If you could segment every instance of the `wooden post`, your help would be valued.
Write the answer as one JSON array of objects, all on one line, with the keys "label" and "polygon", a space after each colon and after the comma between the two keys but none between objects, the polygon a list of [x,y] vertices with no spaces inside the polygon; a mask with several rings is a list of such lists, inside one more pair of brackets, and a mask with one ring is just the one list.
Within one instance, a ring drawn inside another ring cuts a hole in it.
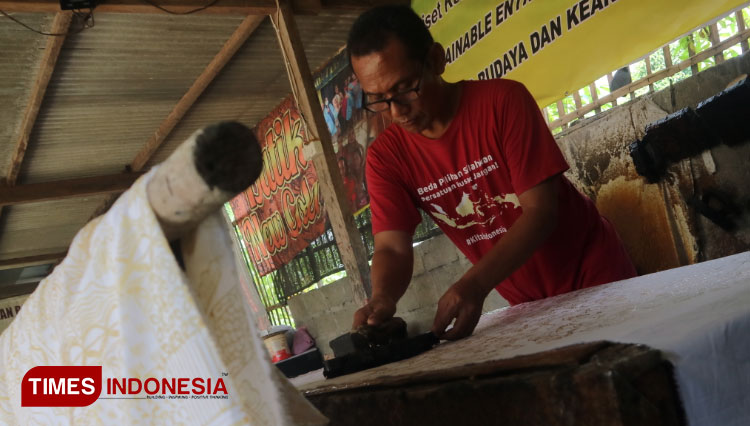
[{"label": "wooden post", "polygon": [[[25,110],[15,150],[12,155],[10,166],[5,179],[8,186],[15,185],[28,144],[30,136],[58,58],[66,36],[51,36],[47,38],[44,52],[31,94],[29,102]],[[58,12],[55,16],[49,31],[54,34],[64,34],[68,32],[72,17],[71,12]]]},{"label": "wooden post", "polygon": [[[10,187],[15,185],[18,178],[31,134],[49,83],[66,36],[51,36],[47,38],[45,47],[29,100],[26,106],[15,147],[12,151],[10,163],[6,176],[0,176],[0,184]],[[53,34],[64,34],[68,32],[72,18],[72,13],[67,11],[61,11],[56,13],[49,32]],[[0,215],[3,209],[0,205]]]},{"label": "wooden post", "polygon": [[[688,37],[688,52],[689,58],[693,58],[696,54],[694,38],[694,34],[690,34]],[[697,64],[698,63],[695,63],[691,65],[691,76],[697,75],[699,72],[699,68]]]},{"label": "wooden post", "polygon": [[[592,82],[589,86],[589,89],[591,93],[592,102],[595,104],[598,104],[598,94],[596,84],[596,82]],[[595,114],[599,114],[602,111],[600,106],[595,107]]]},{"label": "wooden post", "polygon": [[[707,27],[709,32],[709,37],[712,47],[717,47],[720,43],[720,39],[718,27],[717,23],[713,23]],[[725,61],[723,51],[718,53],[714,56],[715,60],[715,64],[719,64]]]},{"label": "wooden post", "polygon": [[671,55],[670,49],[669,45],[665,45],[662,49],[663,49],[663,53],[665,64],[666,69],[671,69],[673,65]]},{"label": "wooden post", "polygon": [[[612,93],[611,86],[613,78],[613,74],[611,72],[607,74],[608,84],[609,90],[610,88],[610,93]],[[614,98],[612,101],[612,105],[613,107],[618,105],[617,98]]]},{"label": "wooden post", "polygon": [[[646,56],[645,63],[647,73],[647,77],[651,76],[652,74],[652,69],[650,61],[651,56],[650,54]],[[649,93],[653,93],[654,91],[654,87],[653,83],[649,83]]]},{"label": "wooden post", "polygon": [[[735,16],[737,25],[738,33],[743,33],[746,28],[743,14],[741,9],[735,12]],[[743,53],[747,52],[750,48],[749,44],[747,39],[743,39],[740,44],[741,44],[741,49]]]},{"label": "wooden post", "polygon": [[366,251],[359,232],[354,223],[352,210],[348,203],[343,181],[338,168],[331,138],[327,128],[314,86],[309,66],[303,50],[303,45],[288,1],[280,0],[278,11],[271,15],[286,64],[291,86],[306,128],[308,137],[312,142],[305,147],[305,154],[308,159],[312,159],[317,172],[323,198],[344,266],[351,281],[353,296],[356,303],[363,304],[371,292],[369,269]]},{"label": "wooden post", "polygon": [[580,119],[582,119],[584,115],[580,111],[583,105],[581,99],[580,95],[579,90],[576,90],[573,94],[573,96],[575,104],[576,109],[575,110],[576,116]]}]

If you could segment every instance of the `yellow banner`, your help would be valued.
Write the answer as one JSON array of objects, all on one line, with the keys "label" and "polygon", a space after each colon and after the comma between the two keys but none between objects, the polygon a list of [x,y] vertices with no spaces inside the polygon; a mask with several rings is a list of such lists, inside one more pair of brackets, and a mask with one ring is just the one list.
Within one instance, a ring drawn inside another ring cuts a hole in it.
[{"label": "yellow banner", "polygon": [[523,82],[535,97],[540,106],[546,106],[613,70],[619,68],[732,9],[747,3],[746,0],[506,0],[412,0],[412,7],[422,18],[436,40],[444,46],[449,64],[443,77],[449,81],[506,77]]}]

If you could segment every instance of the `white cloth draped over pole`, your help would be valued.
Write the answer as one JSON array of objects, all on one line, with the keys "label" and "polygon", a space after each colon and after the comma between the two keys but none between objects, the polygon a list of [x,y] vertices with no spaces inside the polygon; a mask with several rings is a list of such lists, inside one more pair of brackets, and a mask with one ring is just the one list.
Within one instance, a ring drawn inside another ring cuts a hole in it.
[{"label": "white cloth draped over pole", "polygon": [[[216,210],[180,240],[186,271],[178,265],[149,199],[147,187],[159,170],[153,169],[123,194],[108,213],[90,222],[76,236],[65,259],[25,302],[17,318],[0,336],[0,424],[202,424],[317,425],[327,422],[288,382],[271,363],[255,328],[247,300],[239,283],[237,262],[232,250],[232,240],[220,212]],[[88,407],[21,407],[21,383],[25,373],[34,366],[100,366],[102,370],[102,391],[98,400]],[[150,378],[222,378],[227,387],[228,399],[145,399],[146,395],[114,395],[144,398],[123,400],[107,399],[107,378],[138,378],[143,380]]]}]

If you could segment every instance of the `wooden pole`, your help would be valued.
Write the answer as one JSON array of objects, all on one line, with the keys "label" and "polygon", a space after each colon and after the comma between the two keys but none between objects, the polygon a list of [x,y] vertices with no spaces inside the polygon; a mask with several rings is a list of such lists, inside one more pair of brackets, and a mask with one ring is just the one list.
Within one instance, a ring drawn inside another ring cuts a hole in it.
[{"label": "wooden pole", "polygon": [[[52,75],[63,44],[66,38],[65,36],[49,36],[47,41],[39,69],[23,118],[19,135],[6,178],[8,186],[15,185],[28,144],[30,136]],[[55,16],[49,32],[55,34],[64,34],[68,32],[72,17],[71,12],[58,12]]]},{"label": "wooden pole", "polygon": [[338,168],[331,138],[328,132],[314,86],[312,77],[294,17],[287,1],[281,1],[278,11],[271,16],[287,67],[290,83],[311,142],[305,149],[305,153],[315,166],[326,208],[340,253],[341,258],[351,282],[355,303],[363,304],[371,292],[369,272],[366,251],[359,232],[354,223],[352,210],[348,203],[343,181]]},{"label": "wooden pole", "polygon": [[[736,21],[737,25],[738,33],[743,33],[746,29],[746,27],[743,15],[742,10],[738,10],[735,14]],[[741,48],[742,54],[750,50],[750,46],[748,43],[747,39],[741,40]]]},{"label": "wooden pole", "polygon": [[[652,73],[652,69],[650,59],[651,59],[651,55],[647,55],[645,59],[645,65],[647,73],[647,76],[650,76]],[[649,93],[653,93],[654,91],[654,86],[652,82],[650,85],[649,83]]]},{"label": "wooden pole", "polygon": [[[717,23],[713,23],[707,27],[709,32],[709,37],[712,47],[717,47],[720,43],[720,37]],[[716,65],[717,64],[723,63],[725,59],[724,57],[723,50],[714,55]]]},{"label": "wooden pole", "polygon": [[[596,104],[598,101],[598,94],[596,84],[596,82],[592,82],[589,86],[589,89],[591,93],[592,102]],[[597,114],[601,112],[601,107],[597,106],[595,109],[595,113]]]}]

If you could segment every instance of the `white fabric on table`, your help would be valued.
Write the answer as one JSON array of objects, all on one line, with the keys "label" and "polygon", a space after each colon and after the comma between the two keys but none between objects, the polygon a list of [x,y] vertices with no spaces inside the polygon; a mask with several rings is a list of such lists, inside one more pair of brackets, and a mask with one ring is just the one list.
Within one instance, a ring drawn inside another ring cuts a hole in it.
[{"label": "white fabric on table", "polygon": [[322,382],[310,375],[292,380],[303,390],[337,386],[354,387],[377,382],[379,377],[407,376],[415,373],[445,370],[461,366],[540,352],[573,344],[603,340],[643,344],[662,351],[673,364],[677,384],[689,426],[750,426],[750,251],[736,255],[586,289],[538,301],[501,309],[483,315],[473,335],[460,341],[443,343],[434,349],[414,358]]}]

